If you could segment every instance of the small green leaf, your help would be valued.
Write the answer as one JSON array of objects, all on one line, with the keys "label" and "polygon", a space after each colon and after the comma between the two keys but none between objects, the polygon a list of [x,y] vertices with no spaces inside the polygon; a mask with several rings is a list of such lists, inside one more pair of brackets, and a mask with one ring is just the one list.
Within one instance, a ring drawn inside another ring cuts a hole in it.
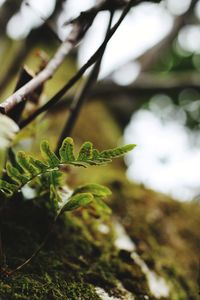
[{"label": "small green leaf", "polygon": [[111,162],[112,162],[112,160],[107,158],[100,158],[97,160],[88,161],[89,164],[92,165],[98,165],[96,166],[100,165],[98,166],[102,165],[105,165]]},{"label": "small green leaf", "polygon": [[59,148],[60,159],[61,157],[61,162],[75,161],[74,152],[73,154],[74,148],[74,143],[72,138],[68,137],[66,138],[65,138],[60,149]]},{"label": "small green leaf", "polygon": [[11,164],[11,165],[17,169],[18,169],[18,170],[21,174],[23,171],[23,170],[19,164],[17,162],[17,156],[13,149],[11,148],[9,148],[8,151],[8,160]]},{"label": "small green leaf", "polygon": [[110,158],[110,159],[122,156],[128,152],[134,149],[137,146],[134,144],[130,144],[128,145],[124,145],[126,146],[119,147],[112,149],[105,150],[100,153],[100,157],[103,158]]},{"label": "small green leaf", "polygon": [[102,211],[108,214],[111,214],[112,211],[108,205],[98,197],[95,197],[95,200],[97,207],[98,208]]},{"label": "small green leaf", "polygon": [[41,153],[43,157],[48,163],[49,166],[52,167],[58,167],[58,166],[60,162],[58,158],[54,152],[50,149],[50,146],[48,141],[44,140],[45,141],[42,141],[40,146],[41,152]]},{"label": "small green leaf", "polygon": [[0,180],[0,191],[4,193],[5,195],[9,197],[13,195],[13,193],[18,187],[17,185],[13,184],[10,183],[1,179]]},{"label": "small green leaf", "polygon": [[29,156],[29,163],[33,166],[34,166],[35,169],[37,169],[37,173],[41,173],[46,171],[48,167],[47,165],[46,165],[41,161],[32,157],[33,156]]},{"label": "small green leaf", "polygon": [[53,184],[51,184],[50,187],[50,198],[53,202],[56,209],[58,209],[58,203],[62,201],[62,200],[57,190]]},{"label": "small green leaf", "polygon": [[87,168],[88,167],[88,163],[80,161],[72,161],[67,163],[70,163],[68,164],[78,167],[82,167]]},{"label": "small green leaf", "polygon": [[14,168],[10,163],[7,163],[6,166],[7,173],[10,178],[19,185],[21,185],[25,184],[29,181],[30,177],[29,176],[24,174],[24,175],[21,174],[18,169]]},{"label": "small green leaf", "polygon": [[82,146],[79,153],[77,160],[80,161],[86,161],[91,159],[92,158],[92,154],[93,146],[91,142],[85,142]]},{"label": "small green leaf", "polygon": [[93,149],[92,154],[92,161],[91,166],[93,162],[94,165],[101,165],[106,164],[112,161],[111,159],[107,158],[100,157],[100,154],[98,150],[97,149]]},{"label": "small green leaf", "polygon": [[97,149],[93,149],[92,154],[92,160],[97,160],[99,158],[100,154],[98,150]]},{"label": "small green leaf", "polygon": [[63,176],[62,172],[58,171],[53,171],[49,173],[49,175],[50,183],[54,185],[55,187],[57,186],[61,186],[63,182],[63,178],[62,174]]},{"label": "small green leaf", "polygon": [[80,207],[84,207],[86,206],[93,201],[93,195],[90,193],[79,193],[81,194],[77,194],[69,198],[68,202],[65,204],[61,211],[62,212],[67,211],[71,211],[76,209]]},{"label": "small green leaf", "polygon": [[37,171],[35,167],[31,164],[30,164],[29,160],[29,156],[23,151],[19,151],[17,154],[17,162],[22,168],[25,172],[33,176],[37,175]]},{"label": "small green leaf", "polygon": [[111,193],[110,189],[102,185],[98,184],[93,184],[93,183],[91,184],[87,184],[79,187],[75,189],[75,190],[73,194],[74,195],[78,193],[90,193],[94,196],[101,197],[106,197],[110,195],[111,195]]}]

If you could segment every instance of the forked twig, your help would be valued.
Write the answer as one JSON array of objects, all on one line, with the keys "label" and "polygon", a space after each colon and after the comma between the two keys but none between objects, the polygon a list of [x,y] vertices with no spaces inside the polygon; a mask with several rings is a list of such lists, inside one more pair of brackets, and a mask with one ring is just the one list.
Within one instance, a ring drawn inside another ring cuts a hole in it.
[{"label": "forked twig", "polygon": [[[69,109],[69,116],[67,121],[63,129],[57,144],[56,153],[58,153],[58,151],[61,146],[63,140],[66,136],[70,136],[70,134],[74,126],[81,109],[92,86],[94,84],[98,77],[102,60],[107,44],[105,44],[105,46],[101,49],[101,53],[99,56],[99,58],[95,64],[84,85],[81,90],[74,98]],[[113,13],[114,15],[113,9],[110,13],[110,15],[108,27],[106,32],[106,36],[107,36],[110,30],[113,18]]]},{"label": "forked twig", "polygon": [[[31,93],[49,79],[50,79],[62,63],[71,50],[78,44],[88,29],[92,24],[94,19],[99,12],[103,10],[110,10],[114,2],[110,0],[105,0],[86,11],[81,13],[77,18],[69,22],[72,26],[72,30],[66,40],[62,43],[58,49],[55,54],[44,69],[25,85],[19,89],[5,100],[0,106],[0,112],[7,114],[11,110],[19,103],[25,101],[26,96]],[[118,6],[121,5],[121,2],[126,3],[126,1],[119,1]],[[133,2],[138,2],[137,0]]]},{"label": "forked twig", "polygon": [[46,111],[60,101],[60,100],[71,87],[78,81],[88,68],[94,64],[99,58],[101,54],[102,51],[118,28],[131,8],[135,2],[134,0],[130,0],[128,4],[123,11],[119,19],[116,23],[110,30],[103,42],[93,55],[90,58],[78,71],[64,86],[61,90],[56,93],[51,99],[37,110],[29,117],[20,123],[19,126],[21,129],[28,125],[30,123],[38,116],[42,113]]}]

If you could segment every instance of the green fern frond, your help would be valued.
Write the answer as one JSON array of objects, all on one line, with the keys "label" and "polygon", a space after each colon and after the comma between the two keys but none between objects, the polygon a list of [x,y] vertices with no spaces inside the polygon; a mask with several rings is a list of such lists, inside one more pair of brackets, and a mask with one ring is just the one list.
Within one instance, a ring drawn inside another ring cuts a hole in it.
[{"label": "green fern frond", "polygon": [[100,153],[100,157],[106,159],[104,158],[110,159],[119,157],[124,155],[128,152],[134,149],[136,145],[132,144],[128,144],[130,145],[124,145],[126,146],[119,147],[112,149],[105,150]]},{"label": "green fern frond", "polygon": [[41,142],[40,148],[43,159],[46,161],[49,167],[57,168],[59,166],[60,162],[59,158],[56,155],[50,148],[49,142],[46,140],[45,140]]},{"label": "green fern frond", "polygon": [[76,188],[73,193],[72,196],[74,196],[78,194],[87,193],[88,193],[92,194],[96,210],[101,212],[102,211],[105,213],[110,214],[111,212],[111,210],[104,201],[101,200],[112,194],[110,189],[105,186],[99,184],[91,183],[89,184],[83,185]]},{"label": "green fern frond", "polygon": [[[41,142],[40,148],[43,160],[37,159],[29,155],[22,151],[19,151],[16,156],[16,160],[15,164],[7,163],[6,170],[7,174],[10,178],[11,182],[0,180],[0,191],[4,193],[7,196],[12,196],[14,192],[18,191],[26,184],[38,176],[42,175],[46,173],[51,173],[59,170],[62,165],[71,165],[81,167],[85,167],[96,165],[104,165],[112,161],[112,159],[122,156],[129,151],[131,151],[136,145],[127,145],[125,146],[107,150],[100,152],[93,148],[92,142],[85,142],[81,147],[77,156],[74,155],[74,143],[72,138],[65,138],[59,151],[59,158],[51,149],[49,143],[45,140]],[[86,188],[86,185],[81,192],[87,193],[88,190],[93,190],[91,194],[95,194],[95,186],[91,186]],[[106,190],[100,192],[106,194]],[[99,194],[101,189],[97,189]],[[53,188],[51,188],[51,192],[53,193]]]},{"label": "green fern frond", "polygon": [[19,151],[17,154],[17,162],[24,171],[25,174],[32,176],[32,175],[36,176],[37,174],[37,168],[34,167],[30,161],[30,157],[24,152],[23,151]]},{"label": "green fern frond", "polygon": [[85,142],[82,146],[79,152],[78,158],[76,158],[80,161],[91,160],[92,158],[92,154],[93,146],[91,142]]},{"label": "green fern frond", "polygon": [[66,211],[71,211],[81,207],[84,207],[91,203],[93,200],[93,195],[90,193],[79,193],[81,194],[77,194],[69,198],[66,204],[62,206],[61,213],[62,213]]},{"label": "green fern frond", "polygon": [[74,143],[72,138],[68,137],[64,139],[60,149],[59,150],[59,154],[61,159],[61,163],[62,161],[63,163],[67,161],[74,161],[76,160],[74,154]]},{"label": "green fern frond", "polygon": [[1,192],[2,192],[7,196],[9,197],[13,195],[13,194],[16,190],[18,187],[17,185],[13,184],[10,183],[4,180],[0,179],[0,188]]},{"label": "green fern frond", "polygon": [[76,195],[78,193],[90,193],[94,195],[92,196],[101,197],[106,197],[110,195],[111,195],[111,193],[110,189],[106,187],[99,184],[97,184],[91,183],[93,184],[88,184],[78,187],[74,190],[73,195]]},{"label": "green fern frond", "polygon": [[[25,184],[30,180],[30,176],[27,176],[25,173],[23,174],[22,175],[18,169],[14,167],[9,162],[6,164],[6,168],[7,174],[11,179],[11,180],[15,182],[19,187]],[[0,187],[1,189],[1,185]]]}]

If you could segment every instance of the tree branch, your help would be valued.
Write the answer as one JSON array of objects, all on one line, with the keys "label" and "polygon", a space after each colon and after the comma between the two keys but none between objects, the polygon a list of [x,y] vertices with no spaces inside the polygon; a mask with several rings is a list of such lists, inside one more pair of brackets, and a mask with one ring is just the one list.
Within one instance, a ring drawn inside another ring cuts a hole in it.
[{"label": "tree branch", "polygon": [[[56,152],[57,154],[61,146],[63,140],[66,136],[70,136],[72,130],[74,126],[78,116],[85,101],[89,91],[92,87],[92,86],[97,79],[99,74],[101,64],[103,56],[104,55],[107,44],[105,44],[105,45],[102,49],[98,59],[94,66],[85,83],[80,92],[76,95],[75,96],[69,110],[70,113],[67,121],[64,127],[60,137],[57,145]],[[110,16],[108,26],[106,33],[106,37],[107,36],[110,30],[113,18],[113,9],[110,13]]]},{"label": "tree branch", "polygon": [[103,81],[97,84],[95,88],[92,90],[91,95],[92,97],[97,96],[103,96],[108,97],[112,94],[114,96],[119,93],[124,94],[135,95],[135,92],[142,93],[142,94],[151,91],[155,92],[157,91],[163,93],[172,90],[177,91],[177,92],[187,88],[195,89],[200,90],[200,74],[197,72],[192,72],[180,73],[172,72],[168,74],[154,73],[141,73],[139,77],[131,84],[126,86],[121,86],[111,81]]},{"label": "tree branch", "polygon": [[36,118],[36,117],[50,108],[58,102],[64,95],[81,77],[88,68],[95,63],[101,54],[102,49],[106,46],[109,41],[120,25],[133,5],[134,1],[135,0],[130,0],[128,4],[123,11],[119,19],[116,23],[111,29],[101,45],[85,64],[79,70],[67,83],[61,90],[57,93],[45,104],[36,111],[28,118],[21,122],[20,127],[21,128],[23,128]]},{"label": "tree branch", "polygon": [[71,33],[66,41],[60,46],[58,50],[54,56],[47,65],[45,69],[42,71],[34,78],[4,101],[0,106],[1,111],[5,113],[6,114],[18,104],[24,100],[28,94],[32,93],[34,90],[40,86],[50,78],[52,77],[55,72],[59,67],[63,61],[65,57],[70,51],[77,43],[79,40],[79,31],[78,27],[74,27]]},{"label": "tree branch", "polygon": [[[61,11],[62,5],[65,0],[56,0],[56,4],[53,12],[52,13],[39,28],[33,29],[29,35],[22,43],[20,47],[15,55],[11,60],[11,63],[4,72],[2,77],[0,80],[0,93],[4,90],[12,79],[17,73],[21,65],[22,66],[25,59],[29,54],[30,50],[34,48],[36,43],[38,43],[38,37],[43,37],[41,36],[45,35],[45,39],[49,39],[49,36],[44,32],[45,28],[47,29],[47,33],[51,33],[51,34],[54,38],[60,42],[59,38],[55,31],[53,29],[51,25],[54,17]],[[2,31],[1,24],[1,12],[0,15],[0,36],[1,34],[1,29]],[[16,1],[8,0],[10,1],[7,0],[6,3],[13,2],[14,5]],[[32,7],[31,4],[30,7]]]},{"label": "tree branch", "polygon": [[91,9],[80,14],[80,16],[74,20],[70,21],[72,25],[72,29],[66,41],[62,43],[53,57],[49,62],[44,70],[43,70],[35,77],[5,100],[0,106],[0,111],[6,114],[14,107],[19,103],[25,100],[26,96],[31,93],[37,88],[53,76],[53,75],[62,63],[67,54],[76,46],[90,26],[91,26],[94,19],[99,11],[104,10],[108,7],[109,1],[106,0],[101,3],[97,5]]},{"label": "tree branch", "polygon": [[[128,1],[118,0],[104,0],[92,8],[80,14],[79,17],[67,23],[72,23],[72,28],[71,32],[65,42],[61,44],[54,56],[49,62],[44,70],[39,73],[35,78],[30,81],[9,97],[0,105],[0,112],[6,114],[17,104],[23,101],[26,96],[31,93],[42,84],[52,77],[63,61],[67,54],[76,46],[90,26],[91,26],[94,19],[99,12],[105,10],[115,9],[125,5]],[[131,7],[140,3],[144,0],[137,0],[129,2],[131,9]],[[156,0],[153,2],[160,2],[160,0]]]},{"label": "tree branch", "polygon": [[[131,102],[135,102],[137,108],[139,102],[141,106],[145,102],[152,96],[156,94],[166,94],[172,97],[178,97],[179,93],[185,89],[192,89],[196,90],[200,92],[200,76],[198,72],[192,72],[190,73],[171,73],[167,75],[147,73],[143,73],[139,76],[137,80],[131,84],[126,86],[121,86],[111,81],[102,81],[98,83],[93,87],[88,95],[89,99],[95,99],[99,98],[103,101],[109,102],[115,100],[116,102],[119,98],[120,102],[122,97],[124,96],[129,98]],[[73,95],[71,96],[66,96],[60,103],[61,106],[67,106],[69,107],[73,99]]]}]

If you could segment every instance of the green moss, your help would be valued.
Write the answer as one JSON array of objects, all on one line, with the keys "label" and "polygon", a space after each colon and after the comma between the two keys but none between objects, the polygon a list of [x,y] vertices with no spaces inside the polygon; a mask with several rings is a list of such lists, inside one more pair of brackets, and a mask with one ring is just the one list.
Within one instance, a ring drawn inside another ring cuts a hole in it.
[{"label": "green moss", "polygon": [[84,295],[84,299],[100,299],[96,294],[93,287],[89,284],[84,283],[76,277],[65,275],[67,274],[59,272],[55,272],[52,274],[44,273],[42,277],[35,274],[22,274],[14,276],[1,282],[0,287],[0,295],[2,300],[6,299],[17,299],[24,300],[33,299],[37,300],[42,299],[70,299],[74,300],[78,299]]},{"label": "green moss", "polygon": [[[2,276],[0,282],[0,299],[74,299],[99,299],[92,285],[84,280],[83,274],[88,266],[88,258],[95,250],[95,246],[85,239],[81,232],[81,228],[77,227],[72,220],[66,220],[56,226],[55,230],[46,245],[35,259],[22,270],[9,277]],[[10,267],[14,268],[19,264],[23,262],[25,258],[29,257],[38,246],[39,242],[42,238],[48,228],[48,224],[49,220],[42,218],[43,213],[37,215],[36,221],[33,221],[34,212],[32,207],[32,222],[27,220],[30,216],[27,210],[22,212],[27,214],[25,220],[20,220],[21,213],[14,218],[16,222],[8,220],[4,222],[3,231],[7,235],[4,239],[6,250],[7,262]],[[26,222],[26,228],[24,225]]]},{"label": "green moss", "polygon": [[124,180],[119,182],[115,181],[111,183],[111,188],[114,192],[113,197],[113,209],[119,220],[124,226],[128,234],[136,245],[137,251],[149,267],[166,280],[170,288],[170,300],[177,300],[198,299],[198,285],[197,281],[198,273],[198,263],[200,239],[199,235],[200,221],[200,205],[194,202],[188,203],[182,203],[143,187]]},{"label": "green moss", "polygon": [[[120,287],[119,283],[138,300],[145,299],[146,294],[150,300],[156,299],[151,295],[146,278],[141,269],[133,260],[128,251],[116,249],[114,243],[115,237],[112,219],[102,215],[100,219],[88,210],[78,210],[74,213],[66,215],[58,221],[48,241],[36,258],[22,270],[9,277],[1,276],[0,283],[0,299],[37,299],[84,299],[100,299],[94,288],[101,287],[107,291],[109,295],[113,295],[121,299],[126,299],[124,290]],[[197,299],[197,266],[195,262],[199,252],[196,246],[199,238],[198,234],[200,209],[198,203],[180,203],[162,195],[125,181],[113,181],[110,185],[113,192],[113,214],[117,216],[136,245],[138,253],[148,266],[167,281],[171,291],[170,300],[176,300]],[[11,269],[19,265],[34,252],[48,231],[52,221],[46,210],[30,201],[24,202],[16,198],[4,211],[2,222],[3,243],[5,247],[6,257],[6,262]],[[109,227],[109,233],[104,234],[97,229],[102,223]]]},{"label": "green moss", "polygon": [[[141,296],[147,294],[151,297],[146,281],[139,268],[125,258],[123,254],[116,249],[114,245],[114,239],[112,227],[112,223],[108,218],[96,219],[87,213],[80,210],[73,214],[66,215],[59,220],[46,244],[35,258],[21,270],[12,275],[7,277],[1,273],[0,284],[0,300],[31,299],[37,300],[54,299],[67,299],[71,300],[84,299],[92,299],[96,300],[100,299],[95,289],[98,286],[106,290],[110,295],[114,295],[124,299],[123,292],[119,285],[119,280],[134,295]],[[6,260],[9,269],[15,268],[31,255],[35,251],[49,229],[51,223],[51,219],[43,208],[37,207],[30,201],[23,203],[18,200],[11,204],[4,213],[2,224],[3,243],[5,248]],[[102,221],[110,228],[109,234],[103,234],[96,229]]]}]

